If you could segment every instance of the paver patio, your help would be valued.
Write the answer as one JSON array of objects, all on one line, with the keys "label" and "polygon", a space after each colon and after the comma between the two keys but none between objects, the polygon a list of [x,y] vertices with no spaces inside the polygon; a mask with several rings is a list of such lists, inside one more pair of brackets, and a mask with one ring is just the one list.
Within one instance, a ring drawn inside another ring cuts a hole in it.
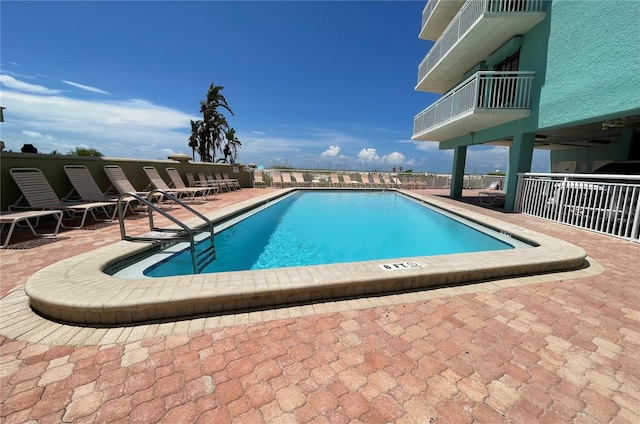
[{"label": "paver patio", "polygon": [[[588,252],[589,266],[577,271],[489,282],[467,286],[222,315],[115,328],[79,327],[50,322],[25,309],[24,284],[33,273],[62,259],[121,240],[117,223],[97,224],[82,230],[63,231],[57,240],[23,239],[16,233],[10,249],[0,251],[1,328],[15,328],[27,320],[41,320],[38,328],[13,339],[0,334],[0,420],[4,423],[104,422],[233,423],[339,423],[592,422],[640,423],[640,245],[533,218],[456,202],[463,207],[577,244]],[[206,211],[276,189],[245,189],[220,195],[215,201],[196,206]],[[422,194],[443,194],[443,191],[415,190]],[[131,225],[147,225],[146,219],[137,219]]]}]

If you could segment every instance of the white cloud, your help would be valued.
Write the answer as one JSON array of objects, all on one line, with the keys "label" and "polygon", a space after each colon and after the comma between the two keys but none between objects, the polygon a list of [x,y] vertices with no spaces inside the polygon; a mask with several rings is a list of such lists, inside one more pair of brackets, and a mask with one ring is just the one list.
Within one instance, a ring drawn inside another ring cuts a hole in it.
[{"label": "white cloud", "polygon": [[365,148],[360,151],[358,155],[358,159],[363,163],[368,162],[373,162],[382,164],[399,165],[405,163],[406,159],[402,153],[395,151],[388,155],[379,156],[375,148]]},{"label": "white cloud", "polygon": [[[59,90],[53,90],[40,85],[32,84],[20,81],[8,75],[0,75],[0,83],[1,85],[14,90],[31,93],[45,95],[49,95],[56,94],[60,92]],[[4,97],[6,93],[3,93],[3,97]]]},{"label": "white cloud", "polygon": [[69,85],[88,91],[103,94],[109,95],[109,93],[103,90],[93,87],[65,80],[60,80],[63,82]]},{"label": "white cloud", "polygon": [[252,134],[260,135],[264,135],[267,133],[263,131],[251,131]]},{"label": "white cloud", "polygon": [[381,162],[393,165],[399,165],[404,163],[406,159],[404,155],[400,152],[394,151],[394,152],[388,155],[386,155],[381,158]]},{"label": "white cloud", "polygon": [[339,154],[341,150],[341,148],[337,146],[328,146],[330,147],[319,156],[324,157],[338,157]]},{"label": "white cloud", "polygon": [[379,156],[378,156],[375,148],[363,148],[365,149],[361,149],[358,155],[358,159],[359,159],[364,162],[364,161],[371,162],[377,161],[379,160]]}]

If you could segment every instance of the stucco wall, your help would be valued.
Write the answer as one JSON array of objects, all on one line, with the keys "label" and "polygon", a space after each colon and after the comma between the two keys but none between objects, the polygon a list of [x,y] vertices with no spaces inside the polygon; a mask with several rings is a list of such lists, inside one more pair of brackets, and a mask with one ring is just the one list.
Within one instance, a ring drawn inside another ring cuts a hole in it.
[{"label": "stucco wall", "polygon": [[64,165],[85,165],[90,171],[94,179],[103,191],[110,187],[110,183],[102,167],[111,163],[120,166],[136,189],[143,190],[150,182],[143,170],[143,166],[154,166],[168,184],[171,180],[165,170],[168,166],[176,168],[181,175],[185,184],[187,184],[185,173],[190,172],[197,176],[197,172],[212,173],[227,173],[229,177],[238,179],[242,187],[251,187],[250,175],[243,166],[236,166],[238,173],[234,173],[234,166],[222,164],[180,162],[172,160],[145,160],[114,158],[96,158],[60,155],[19,153],[1,152],[0,157],[0,203],[2,210],[7,210],[8,206],[16,201],[20,195],[20,191],[10,175],[10,168],[37,168],[41,170],[60,198],[65,196],[73,189],[64,171]]},{"label": "stucco wall", "polygon": [[546,73],[540,96],[539,127],[546,128],[574,122],[588,121],[612,116],[624,111],[640,111],[640,26],[637,21],[640,14],[640,4],[637,0],[591,1],[554,0],[548,9],[550,21]]}]

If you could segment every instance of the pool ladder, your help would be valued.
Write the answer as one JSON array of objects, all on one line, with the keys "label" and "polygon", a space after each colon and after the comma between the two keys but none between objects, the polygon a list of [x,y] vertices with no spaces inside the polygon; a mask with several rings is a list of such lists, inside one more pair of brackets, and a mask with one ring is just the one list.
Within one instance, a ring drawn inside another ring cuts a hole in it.
[{"label": "pool ladder", "polygon": [[[177,242],[188,242],[191,256],[194,273],[200,273],[215,260],[214,225],[210,220],[172,194],[165,191],[156,189],[142,196],[138,193],[127,193],[120,196],[117,203],[119,223],[122,240],[131,241],[156,242],[168,241]],[[141,206],[145,206],[148,212],[150,232],[135,236],[127,235],[124,217],[131,198],[135,199]],[[190,227],[186,224],[162,209],[161,204],[165,199],[187,210],[207,224],[196,228]],[[155,225],[153,215],[155,211],[173,223],[175,226],[160,228]],[[195,236],[209,232],[209,243],[204,249],[196,248]]]}]

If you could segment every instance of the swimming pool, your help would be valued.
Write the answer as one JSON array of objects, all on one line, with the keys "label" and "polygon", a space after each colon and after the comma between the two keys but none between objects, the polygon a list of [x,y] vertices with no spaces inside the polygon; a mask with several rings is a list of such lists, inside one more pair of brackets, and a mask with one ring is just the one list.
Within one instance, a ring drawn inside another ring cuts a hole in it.
[{"label": "swimming pool", "polygon": [[[118,264],[133,258],[145,256],[156,247],[143,243],[119,241],[53,264],[31,275],[24,288],[31,308],[43,316],[60,321],[86,325],[118,325],[204,314],[208,316],[232,311],[268,308],[280,305],[306,305],[333,301],[447,286],[470,284],[469,290],[473,290],[473,283],[482,282],[496,288],[501,286],[490,281],[578,268],[583,265],[586,255],[584,250],[568,242],[503,221],[438,198],[402,190],[397,190],[416,200],[490,228],[530,244],[531,248],[400,258],[255,270],[222,272],[151,278],[120,278],[106,273]],[[219,223],[271,202],[299,189],[288,188],[271,191],[252,190],[250,198],[222,207],[212,202],[203,205],[204,214],[214,222]],[[310,188],[319,192],[325,188]],[[190,223],[196,226],[199,220]]]},{"label": "swimming pool", "polygon": [[[215,240],[216,258],[203,272],[207,273],[265,269],[411,257],[500,250],[530,247],[530,245],[464,219],[415,201],[397,192],[390,191],[382,192],[364,191],[356,192],[334,191],[297,191],[266,205],[257,212],[252,211],[230,222],[217,226]],[[163,277],[193,273],[190,253],[184,243],[127,268],[114,275],[141,278],[139,271],[148,277]]]}]

